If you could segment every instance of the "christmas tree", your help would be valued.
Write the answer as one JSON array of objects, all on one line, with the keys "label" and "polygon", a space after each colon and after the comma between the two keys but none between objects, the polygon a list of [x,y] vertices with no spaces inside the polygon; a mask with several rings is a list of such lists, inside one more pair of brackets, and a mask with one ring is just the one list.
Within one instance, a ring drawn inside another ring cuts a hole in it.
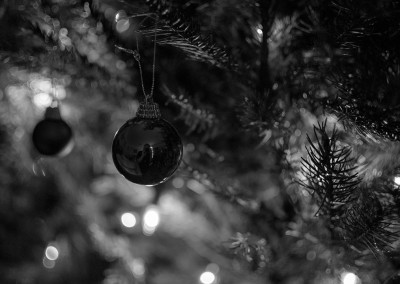
[{"label": "christmas tree", "polygon": [[400,104],[398,90],[400,79],[400,1],[332,0],[327,1],[223,0],[208,1],[140,0],[2,0],[0,6],[0,283],[42,284],[137,283],[159,284],[194,283],[208,284],[311,283],[400,283],[400,163],[397,158],[400,148]]}]

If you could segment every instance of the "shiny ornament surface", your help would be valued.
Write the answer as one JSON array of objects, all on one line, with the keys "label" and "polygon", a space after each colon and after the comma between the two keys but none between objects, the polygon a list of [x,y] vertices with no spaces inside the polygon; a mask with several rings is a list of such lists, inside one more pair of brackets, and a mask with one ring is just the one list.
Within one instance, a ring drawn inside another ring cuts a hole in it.
[{"label": "shiny ornament surface", "polygon": [[61,118],[58,107],[56,108],[48,108],[46,111],[45,118],[39,122],[35,127],[32,134],[32,140],[33,144],[38,152],[43,155],[48,156],[65,156],[72,150],[73,146],[73,133],[71,129],[67,123],[63,120]]},{"label": "shiny ornament surface", "polygon": [[112,146],[112,154],[114,163],[117,169],[125,178],[134,183],[150,186],[159,184],[165,181],[175,172],[179,165],[182,157],[183,147],[181,139],[178,133],[172,125],[162,118],[150,118],[136,117],[129,120],[119,129],[115,135]]}]

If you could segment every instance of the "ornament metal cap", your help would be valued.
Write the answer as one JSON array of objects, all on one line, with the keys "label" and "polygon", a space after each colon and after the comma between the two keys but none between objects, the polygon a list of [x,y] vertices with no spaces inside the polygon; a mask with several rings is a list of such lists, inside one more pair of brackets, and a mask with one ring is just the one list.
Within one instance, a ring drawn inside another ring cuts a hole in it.
[{"label": "ornament metal cap", "polygon": [[147,102],[143,103],[140,103],[136,116],[141,118],[150,119],[157,119],[161,117],[161,115],[158,104],[153,102]]},{"label": "ornament metal cap", "polygon": [[60,119],[61,121],[61,116],[59,107],[57,106],[53,107],[51,106],[47,108],[46,109],[44,117],[47,119]]}]

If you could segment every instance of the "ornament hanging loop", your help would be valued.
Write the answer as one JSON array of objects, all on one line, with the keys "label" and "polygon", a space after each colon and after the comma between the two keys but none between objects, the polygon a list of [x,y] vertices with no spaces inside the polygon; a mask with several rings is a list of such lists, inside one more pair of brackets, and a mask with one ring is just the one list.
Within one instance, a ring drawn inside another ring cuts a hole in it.
[{"label": "ornament hanging loop", "polygon": [[[148,104],[153,105],[153,97],[155,85],[155,80],[156,58],[156,50],[157,40],[158,26],[158,22],[159,18],[157,14],[150,13],[154,16],[155,20],[154,37],[153,51],[152,74],[152,80],[150,92],[146,92],[144,84],[143,75],[143,70],[141,62],[138,33],[140,33],[141,30],[135,31],[136,43],[136,50],[132,50],[121,47],[116,45],[117,48],[128,53],[132,54],[135,60],[137,61],[139,70],[141,85],[142,90],[144,97],[144,104]],[[151,14],[137,14],[130,17],[147,16]]]},{"label": "ornament hanging loop", "polygon": [[58,49],[57,45],[53,45],[50,49],[52,64],[51,71],[50,70],[51,82],[51,93],[52,101],[50,106],[54,108],[58,108],[61,104],[60,99],[57,92],[57,88],[56,84],[57,82],[55,78],[54,72],[54,68],[61,70],[64,69],[65,62],[61,62],[56,53]]},{"label": "ornament hanging loop", "polygon": [[136,52],[134,56],[137,62],[138,62],[142,89],[145,99],[145,104],[152,103],[153,99],[154,89],[155,83],[156,55],[156,51],[158,23],[158,15],[156,15],[155,20],[154,41],[153,48],[153,52],[152,73],[152,81],[151,86],[150,93],[147,93],[145,90],[143,77],[143,73],[141,65],[140,57],[139,44],[137,33],[136,34]]}]

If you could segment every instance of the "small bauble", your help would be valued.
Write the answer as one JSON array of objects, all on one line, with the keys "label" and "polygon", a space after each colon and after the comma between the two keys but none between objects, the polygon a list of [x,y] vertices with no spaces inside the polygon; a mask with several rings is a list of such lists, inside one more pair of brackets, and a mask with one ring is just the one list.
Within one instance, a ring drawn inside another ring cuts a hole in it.
[{"label": "small bauble", "polygon": [[67,123],[61,118],[60,111],[58,107],[50,107],[46,109],[45,118],[38,123],[35,127],[33,131],[32,138],[33,144],[38,152],[43,155],[48,156],[65,156],[72,150],[73,146],[73,134],[71,129]]},{"label": "small bauble", "polygon": [[160,113],[156,104],[141,104],[136,117],[127,121],[116,133],[112,145],[112,155],[114,163],[117,169],[125,178],[134,183],[144,185],[151,186],[159,184],[167,180],[175,172],[179,165],[182,157],[183,147],[181,139],[175,128],[168,122],[160,117]]}]

